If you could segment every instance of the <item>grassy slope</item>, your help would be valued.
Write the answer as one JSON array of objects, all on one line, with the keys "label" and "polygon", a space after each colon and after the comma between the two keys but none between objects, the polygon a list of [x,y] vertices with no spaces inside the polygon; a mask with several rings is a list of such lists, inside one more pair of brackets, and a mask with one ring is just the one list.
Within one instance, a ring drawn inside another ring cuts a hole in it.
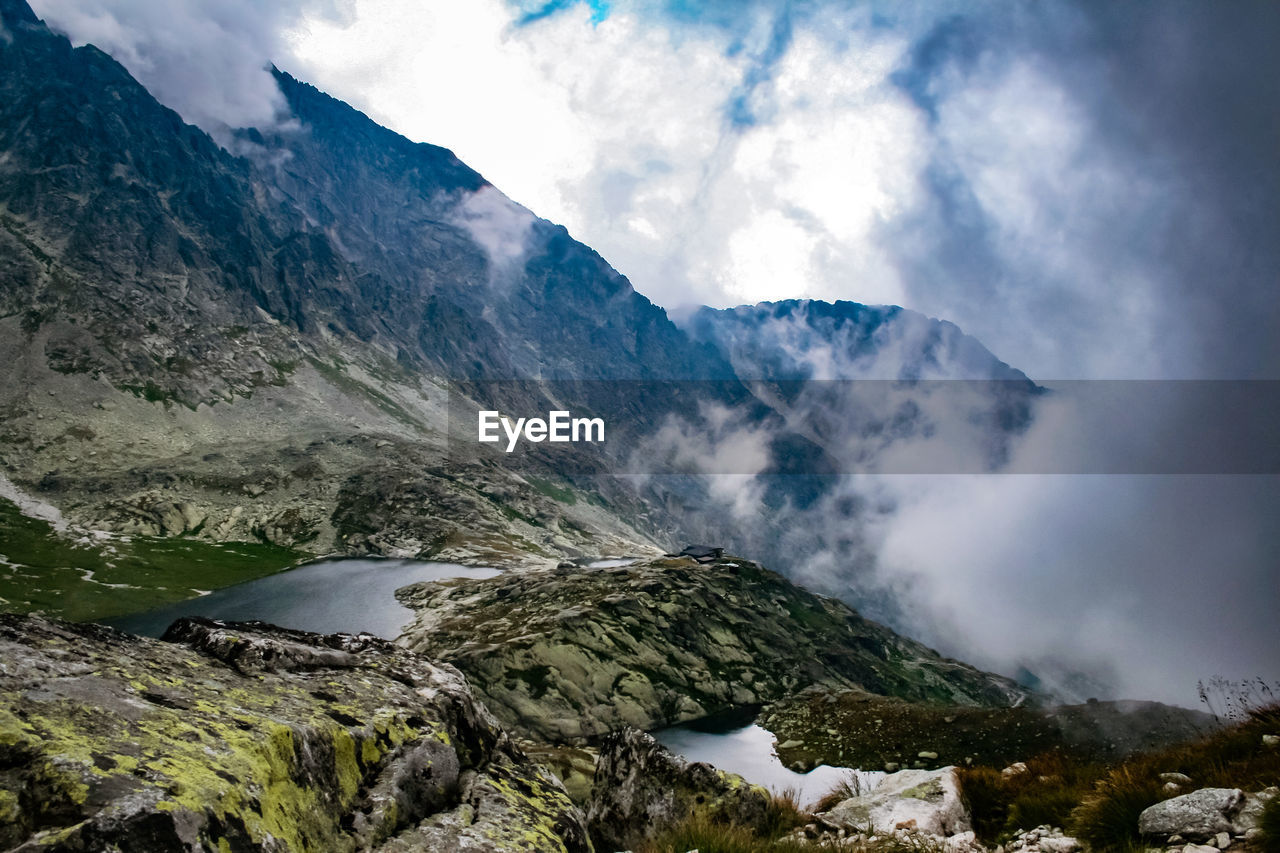
[{"label": "grassy slope", "polygon": [[[1253,711],[1245,721],[1191,742],[1133,755],[1121,763],[1079,761],[1061,753],[1048,753],[1026,761],[1030,772],[1006,778],[994,766],[961,769],[962,785],[979,837],[992,842],[1017,829],[1029,829],[1041,824],[1063,826],[1089,844],[1095,851],[1142,849],[1144,844],[1137,834],[1138,814],[1160,800],[1203,787],[1225,787],[1256,791],[1280,784],[1280,748],[1265,745],[1262,735],[1280,733],[1280,705]],[[1180,791],[1164,791],[1160,773],[1182,772],[1193,780]]]},{"label": "grassy slope", "polygon": [[[1156,703],[1110,702],[1054,707],[985,708],[914,702],[856,691],[805,693],[771,704],[760,721],[785,745],[777,750],[784,764],[811,767],[819,763],[876,770],[890,763],[901,766],[992,765],[998,768],[1050,750],[1067,751],[1077,760],[1117,761],[1131,754],[1194,738],[1213,728],[1209,716]],[[933,758],[919,759],[920,751],[935,753]]]},{"label": "grassy slope", "polygon": [[194,597],[200,593],[270,574],[299,563],[308,556],[292,549],[265,544],[239,542],[222,544],[184,538],[120,537],[83,543],[58,534],[47,522],[27,517],[12,503],[0,498],[0,609],[17,612],[39,611],[77,621],[119,616]]}]

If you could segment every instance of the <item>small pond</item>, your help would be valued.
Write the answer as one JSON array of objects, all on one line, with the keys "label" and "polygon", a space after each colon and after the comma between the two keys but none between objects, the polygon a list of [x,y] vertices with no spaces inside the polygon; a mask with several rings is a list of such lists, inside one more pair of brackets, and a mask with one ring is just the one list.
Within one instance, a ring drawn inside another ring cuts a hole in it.
[{"label": "small pond", "polygon": [[886,774],[880,771],[864,771],[838,767],[820,766],[807,773],[798,773],[784,766],[774,751],[775,738],[769,731],[753,723],[744,724],[739,715],[738,719],[726,718],[667,728],[653,733],[654,737],[667,748],[691,761],[705,762],[723,770],[741,775],[749,782],[761,785],[776,792],[795,789],[801,806],[811,805],[838,784],[854,774],[858,775],[863,791],[874,787]]},{"label": "small pond", "polygon": [[465,567],[457,564],[390,559],[345,558],[320,561],[215,591],[201,597],[172,604],[154,610],[103,621],[124,631],[156,638],[181,616],[199,616],[230,621],[260,620],[284,627],[320,633],[365,632],[393,640],[412,618],[412,611],[397,601],[394,594],[397,588],[424,581],[454,578],[488,578],[500,573],[498,569]]}]

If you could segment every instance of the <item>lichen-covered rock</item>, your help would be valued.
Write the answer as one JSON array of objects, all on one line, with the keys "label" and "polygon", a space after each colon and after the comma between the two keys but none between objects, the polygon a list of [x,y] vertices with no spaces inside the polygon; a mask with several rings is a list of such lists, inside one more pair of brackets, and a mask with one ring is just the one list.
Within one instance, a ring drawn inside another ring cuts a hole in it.
[{"label": "lichen-covered rock", "polygon": [[434,853],[438,851],[463,852],[564,850],[568,853],[588,853],[592,848],[582,813],[570,807],[563,788],[555,777],[537,765],[515,763],[510,758],[502,757],[483,772],[465,771],[460,781],[460,805],[454,809],[436,814],[378,848],[376,853]]},{"label": "lichen-covered rock", "polygon": [[523,740],[518,743],[522,750],[534,761],[552,771],[563,783],[572,800],[584,809],[590,800],[598,755],[597,748],[543,743]]},{"label": "lichen-covered rock", "polygon": [[407,647],[458,666],[482,699],[507,727],[544,742],[583,743],[628,726],[648,730],[705,716],[735,706],[760,704],[814,684],[972,705],[1009,705],[1025,699],[1028,693],[1009,681],[948,659],[869,620],[841,602],[809,593],[773,572],[740,558],[725,558],[703,566],[688,558],[667,558],[608,568],[553,569],[508,574],[484,580],[424,583],[399,590],[398,599],[418,612],[399,640]]},{"label": "lichen-covered rock", "polygon": [[937,770],[903,770],[885,777],[869,793],[844,800],[832,809],[818,816],[820,823],[834,830],[859,831],[870,827],[877,832],[888,832],[905,827],[934,836],[947,837],[971,831],[970,817],[962,799],[957,772],[953,766]]},{"label": "lichen-covered rock", "polygon": [[601,744],[587,820],[597,847],[602,850],[620,850],[656,835],[690,817],[698,817],[748,827],[756,827],[766,816],[772,796],[764,788],[748,784],[739,776],[722,771],[704,763],[690,763],[673,754],[646,733],[632,728],[611,735]]},{"label": "lichen-covered rock", "polygon": [[103,627],[0,614],[0,849],[54,851],[316,851],[435,850],[419,834],[452,821],[474,850],[515,850],[502,839],[521,839],[518,850],[574,852],[588,850],[584,819],[555,779],[527,760],[469,690],[462,675],[369,635],[315,635],[263,625],[182,620],[160,641],[137,638]]},{"label": "lichen-covered rock", "polygon": [[1246,801],[1240,789],[1214,788],[1204,788],[1187,794],[1162,801],[1144,810],[1139,817],[1139,832],[1145,836],[1166,837],[1177,835],[1190,839],[1204,839],[1212,837],[1221,832],[1232,832],[1233,822]]}]

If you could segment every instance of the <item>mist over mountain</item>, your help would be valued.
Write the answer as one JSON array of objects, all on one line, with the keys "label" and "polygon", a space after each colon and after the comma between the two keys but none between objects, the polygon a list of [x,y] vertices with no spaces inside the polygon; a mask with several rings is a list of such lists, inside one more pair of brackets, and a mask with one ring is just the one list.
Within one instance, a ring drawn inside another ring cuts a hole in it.
[{"label": "mist over mountain", "polygon": [[[1046,434],[1045,390],[953,324],[898,307],[806,300],[697,311],[676,325],[591,248],[519,205],[444,148],[408,140],[278,68],[269,73],[280,94],[281,120],[212,137],[160,103],[111,56],[48,30],[21,0],[0,0],[0,344],[4,474],[28,496],[54,506],[81,529],[220,542],[260,541],[309,553],[378,554],[520,566],[613,553],[655,554],[694,539],[726,545],[951,652],[1012,675],[1018,664],[1065,684],[1087,665],[1106,691],[1135,683],[1105,651],[1133,639],[1112,634],[1118,615],[1083,592],[1070,599],[1100,625],[1081,656],[1062,630],[1029,644],[955,614],[1046,565],[1054,595],[1073,570],[1042,555],[1053,535],[1017,511],[1032,503],[1015,478],[966,491],[953,476],[1003,471]],[[574,456],[538,450],[510,457],[474,443],[476,409],[533,414],[560,407],[605,418],[612,441]],[[1022,548],[974,586],[936,532],[1012,517],[1026,520],[1005,534]],[[1039,620],[1018,594],[997,598],[1019,630]],[[1270,547],[1260,533],[1240,547],[1247,563]],[[1242,501],[1241,518],[1271,506],[1266,483],[1259,501]],[[920,489],[918,474],[945,480],[939,488]],[[1081,573],[1098,582],[1106,561]]]}]

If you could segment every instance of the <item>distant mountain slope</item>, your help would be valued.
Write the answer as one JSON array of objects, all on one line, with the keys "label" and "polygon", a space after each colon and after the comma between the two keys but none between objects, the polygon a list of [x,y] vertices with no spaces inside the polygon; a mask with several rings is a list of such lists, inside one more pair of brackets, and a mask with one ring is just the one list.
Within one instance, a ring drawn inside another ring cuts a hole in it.
[{"label": "distant mountain slope", "polygon": [[[874,466],[917,439],[952,440],[940,416],[983,452],[978,466],[999,465],[1009,438],[1026,424],[1032,384],[953,326],[896,308],[797,301],[698,313],[686,333],[588,247],[508,199],[446,149],[407,140],[285,72],[273,74],[291,114],[274,127],[236,130],[219,143],[162,105],[117,62],[93,46],[76,47],[40,22],[23,0],[0,0],[0,361],[0,468],[17,486],[59,508],[75,524],[122,533],[224,541],[263,540],[316,553],[374,553],[526,566],[594,553],[652,553],[686,539],[714,540],[793,572],[831,535],[858,545],[859,502],[840,502],[835,522],[816,529],[795,517],[829,495],[831,475]],[[476,406],[527,415],[564,407],[605,417],[611,430],[604,450],[508,455],[474,443]],[[1000,380],[953,409],[926,404],[937,392],[905,385],[847,415],[852,402],[836,386],[782,387],[778,381],[880,377]],[[709,472],[770,479],[762,489],[708,481]]]},{"label": "distant mountain slope", "polygon": [[[309,86],[276,73],[294,118],[276,132],[239,131],[226,149],[155,100],[119,63],[92,46],[77,48],[44,26],[21,0],[0,0],[0,358],[1,460],[8,477],[63,509],[75,522],[122,532],[224,539],[265,538],[323,553],[334,549],[544,561],[570,547],[653,548],[647,534],[558,486],[531,487],[515,470],[544,480],[558,472],[535,459],[498,461],[508,470],[490,487],[495,461],[479,468],[441,443],[450,420],[449,388],[495,397],[504,387],[457,383],[479,377],[733,377],[712,348],[693,343],[595,253],[513,204],[443,148],[410,142]],[[636,429],[670,403],[603,382],[581,386],[575,402]],[[505,404],[546,411],[545,395],[520,385]],[[726,402],[750,398],[730,382]]]},{"label": "distant mountain slope", "polygon": [[[0,50],[0,151],[0,198],[5,210],[3,312],[23,315],[28,330],[76,316],[80,330],[60,330],[51,356],[65,370],[98,372],[117,384],[155,384],[181,402],[207,402],[280,377],[279,364],[328,342],[372,345],[400,362],[452,376],[602,378],[732,376],[708,349],[697,347],[594,252],[513,204],[443,148],[411,143],[343,104],[278,71],[275,75],[298,122],[266,136],[252,129],[239,134],[232,155],[159,103],[116,62],[92,46],[76,48],[38,22],[24,3],[5,0],[2,17],[13,38]],[[245,359],[233,344],[246,333],[270,356]],[[174,363],[189,368],[190,382],[175,374]]]},{"label": "distant mountain slope", "polygon": [[1025,374],[1001,361],[976,339],[963,333],[956,325],[896,306],[875,306],[843,301],[832,303],[805,299],[763,303],[720,310],[704,307],[693,314],[684,325],[694,338],[714,344],[731,363],[737,376],[744,379],[790,380],[844,380],[867,379],[906,380],[986,380],[1029,382]]}]

